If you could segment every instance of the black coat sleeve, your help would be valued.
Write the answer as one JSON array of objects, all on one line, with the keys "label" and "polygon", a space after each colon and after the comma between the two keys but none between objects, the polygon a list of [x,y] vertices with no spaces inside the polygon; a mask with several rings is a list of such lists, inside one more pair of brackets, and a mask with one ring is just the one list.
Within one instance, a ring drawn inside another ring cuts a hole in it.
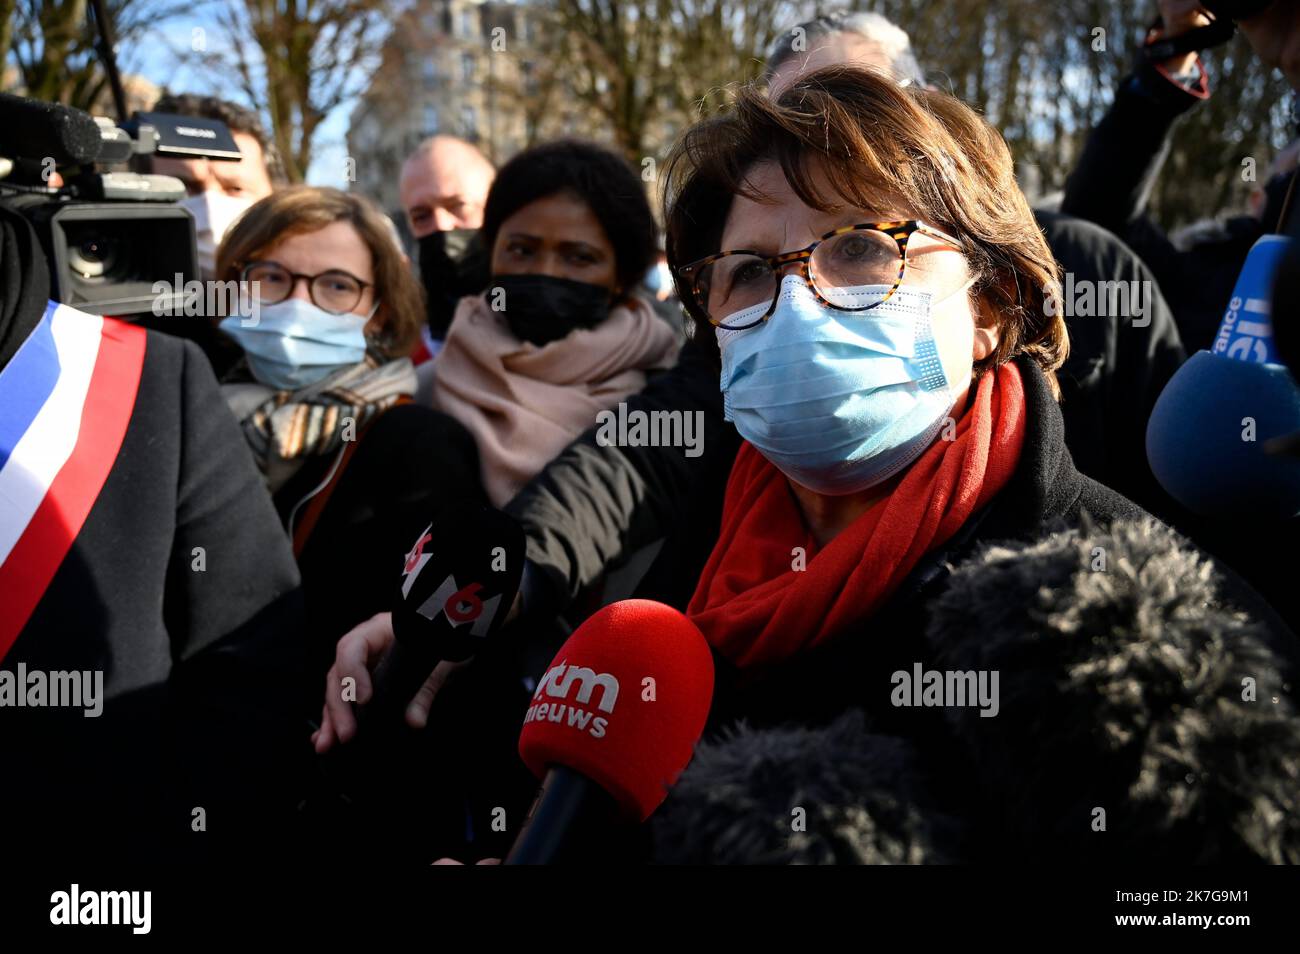
[{"label": "black coat sleeve", "polygon": [[1162,389],[1185,359],[1185,350],[1174,317],[1151,270],[1123,241],[1095,224],[1058,213],[1036,211],[1037,220],[1066,277],[1062,291],[1067,297],[1074,286],[1102,289],[1118,283],[1138,294],[1139,309],[1134,307],[1131,293],[1126,314],[1116,314],[1123,302],[1110,298],[1103,314],[1094,314],[1103,292],[1098,291],[1093,308],[1082,314],[1066,313],[1071,352],[1058,374],[1062,392],[1061,410],[1066,422],[1065,440],[1077,466],[1084,473],[1115,488],[1166,517],[1169,501],[1151,473],[1145,454],[1145,426]]},{"label": "black coat sleeve", "polygon": [[676,367],[652,379],[641,393],[626,399],[628,411],[678,411],[700,415],[703,424],[702,453],[689,458],[680,447],[600,446],[597,426],[583,434],[512,500],[506,510],[523,524],[528,537],[528,558],[533,572],[528,593],[543,607],[559,609],[621,557],[661,538],[689,511],[692,499],[706,488],[725,481],[740,441],[732,426],[723,420],[716,347],[711,341],[693,340],[683,348]]},{"label": "black coat sleeve", "polygon": [[221,394],[209,363],[195,345],[185,341],[178,397],[181,407],[181,449],[174,530],[162,612],[172,644],[173,666],[170,687],[177,749],[184,754],[186,774],[197,803],[207,809],[209,831],[232,833],[231,816],[239,815],[239,832],[250,835],[257,829],[249,813],[266,820],[275,809],[287,807],[308,749],[308,731],[295,696],[303,660],[302,606],[298,570],[267,491]]},{"label": "black coat sleeve", "polygon": [[1169,138],[1176,119],[1197,102],[1197,97],[1149,67],[1141,69],[1122,83],[1110,109],[1090,134],[1078,162],[1067,181],[1060,211],[1091,221],[1123,237],[1144,212],[1156,180],[1169,151]]},{"label": "black coat sleeve", "polygon": [[1123,82],[1109,111],[1089,136],[1078,162],[1067,182],[1059,211],[1096,223],[1123,239],[1150,267],[1157,279],[1167,288],[1180,287],[1186,280],[1198,285],[1200,276],[1189,270],[1187,261],[1164,230],[1146,214],[1146,206],[1170,148],[1170,137],[1175,121],[1198,101],[1198,97],[1146,65]]}]

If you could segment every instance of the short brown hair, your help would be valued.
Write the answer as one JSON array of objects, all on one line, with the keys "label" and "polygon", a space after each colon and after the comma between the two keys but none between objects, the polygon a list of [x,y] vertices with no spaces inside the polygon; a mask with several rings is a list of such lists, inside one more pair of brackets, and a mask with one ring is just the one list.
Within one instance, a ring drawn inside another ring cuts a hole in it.
[{"label": "short brown hair", "polygon": [[380,299],[378,313],[383,330],[375,344],[388,359],[408,355],[418,339],[420,329],[426,318],[422,291],[398,245],[393,230],[377,207],[364,197],[332,188],[301,185],[282,188],[249,207],[227,232],[218,250],[216,274],[219,280],[238,280],[241,268],[286,236],[316,231],[338,221],[348,221],[360,235],[372,255],[375,278],[374,294]]},{"label": "short brown hair", "polygon": [[[875,71],[834,65],[803,76],[773,101],[756,86],[739,87],[731,109],[684,132],[665,165],[667,256],[674,269],[719,251],[722,232],[734,195],[764,201],[745,179],[756,162],[777,161],[795,193],[808,206],[829,213],[848,207],[869,209],[882,193],[901,195],[922,218],[959,236],[976,282],[972,290],[999,329],[999,343],[991,355],[974,366],[975,375],[1024,353],[1039,364],[1059,399],[1056,371],[1068,355],[1068,336],[1062,316],[1048,317],[1044,299],[1059,301],[1059,269],[1028,204],[1015,181],[1011,156],[1000,134],[960,100],[939,91],[900,86]],[[699,333],[711,327],[691,292],[677,276],[678,294]],[[818,188],[815,176],[824,173],[832,194]]]}]

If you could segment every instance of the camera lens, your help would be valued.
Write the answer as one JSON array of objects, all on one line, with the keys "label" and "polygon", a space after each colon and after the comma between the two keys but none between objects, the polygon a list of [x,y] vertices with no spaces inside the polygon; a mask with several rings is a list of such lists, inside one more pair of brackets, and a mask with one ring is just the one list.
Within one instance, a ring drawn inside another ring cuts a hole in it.
[{"label": "camera lens", "polygon": [[112,272],[119,259],[119,245],[114,239],[99,233],[87,233],[69,242],[68,253],[68,266],[81,277],[87,279],[95,279],[104,278]]}]

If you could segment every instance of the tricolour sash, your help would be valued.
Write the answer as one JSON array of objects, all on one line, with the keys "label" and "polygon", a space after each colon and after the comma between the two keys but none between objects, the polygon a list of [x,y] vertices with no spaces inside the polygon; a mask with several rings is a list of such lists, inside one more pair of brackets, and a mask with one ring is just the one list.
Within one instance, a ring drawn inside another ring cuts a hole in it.
[{"label": "tricolour sash", "polygon": [[146,346],[144,329],[88,314],[51,302],[39,324],[0,373],[0,661],[4,658],[26,624],[81,529],[106,480],[121,447],[137,395]]}]

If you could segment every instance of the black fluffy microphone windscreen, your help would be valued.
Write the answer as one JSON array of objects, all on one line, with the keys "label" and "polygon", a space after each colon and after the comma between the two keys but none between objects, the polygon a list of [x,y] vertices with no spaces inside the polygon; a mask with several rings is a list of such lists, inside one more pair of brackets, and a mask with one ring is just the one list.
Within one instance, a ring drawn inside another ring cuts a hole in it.
[{"label": "black fluffy microphone windscreen", "polygon": [[[951,675],[990,674],[997,709],[947,704],[935,710],[851,710],[827,726],[738,727],[702,745],[653,821],[657,861],[669,863],[873,863],[902,862],[1017,863],[1160,862],[1175,863],[1300,863],[1300,720],[1291,701],[1296,653],[1293,635],[1260,598],[1168,528],[1152,521],[1120,521],[1109,527],[1062,528],[1037,541],[988,544],[960,562],[925,608],[929,618],[920,652],[933,671]],[[845,700],[846,706],[889,696],[884,685]],[[801,807],[807,814],[796,831],[790,813]]]},{"label": "black fluffy microphone windscreen", "polygon": [[66,106],[0,93],[0,156],[40,160],[51,158],[59,165],[70,163],[81,164],[93,162],[100,153],[102,137],[98,126],[89,114]]},{"label": "black fluffy microphone windscreen", "polygon": [[[753,729],[742,725],[698,748],[694,758],[652,821],[656,864],[903,864],[944,863],[952,860],[949,848],[959,832],[954,821],[936,810],[916,751],[902,739],[868,732],[862,711],[852,710],[826,726]],[[801,831],[791,826],[792,813],[800,809],[808,814]]]},{"label": "black fluffy microphone windscreen", "polygon": [[999,672],[1000,710],[994,719],[968,708],[943,709],[959,750],[968,753],[970,809],[985,832],[984,842],[1023,862],[1123,861],[1296,863],[1300,856],[1300,723],[1289,697],[1295,638],[1258,595],[1167,527],[1152,521],[1118,521],[1110,528],[1063,529],[1035,542],[988,546],[956,568],[942,594],[930,604],[927,637],[936,667],[948,671],[990,670]]}]

